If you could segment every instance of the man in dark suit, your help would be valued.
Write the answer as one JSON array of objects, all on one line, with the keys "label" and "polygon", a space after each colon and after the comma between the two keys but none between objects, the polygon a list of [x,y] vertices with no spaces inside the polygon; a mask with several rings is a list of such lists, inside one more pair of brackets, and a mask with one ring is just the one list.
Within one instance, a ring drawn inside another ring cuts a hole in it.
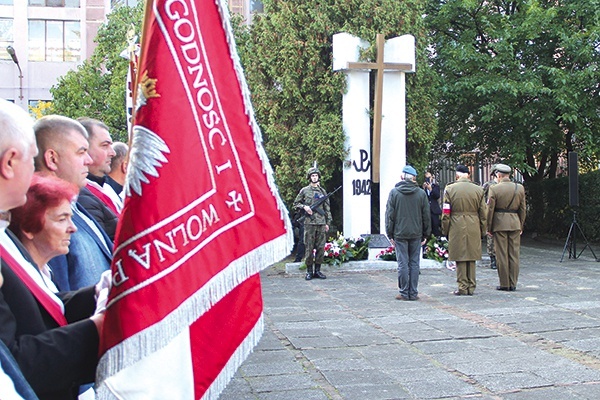
[{"label": "man in dark suit", "polygon": [[[26,379],[41,399],[76,399],[79,384],[86,382],[93,382],[97,360],[99,335],[104,319],[103,313],[92,316],[95,309],[95,290],[93,286],[76,293],[62,294],[62,300],[39,285],[28,271],[32,270],[32,259],[17,239],[13,240],[6,230],[10,216],[9,210],[24,204],[33,172],[33,159],[37,151],[29,116],[23,111],[0,100],[0,249],[2,277],[0,281],[0,339],[13,355]],[[16,389],[26,387],[17,374],[13,374]],[[1,357],[2,366],[10,366],[11,357]]]},{"label": "man in dark suit", "polygon": [[430,207],[431,219],[431,231],[434,236],[439,237],[442,235],[441,233],[440,216],[442,213],[439,202],[440,196],[440,188],[435,179],[429,171],[427,171],[424,176],[425,176],[423,187],[427,195]]},{"label": "man in dark suit", "polygon": [[[54,274],[54,280],[60,290],[74,290],[94,284],[100,280],[100,274],[109,269],[112,258],[112,242],[104,231],[78,201],[73,207],[73,221],[78,229],[72,236],[68,255],[54,258],[49,262]],[[88,147],[87,132],[79,122],[63,116],[52,115],[43,117],[35,123],[34,127],[39,153],[35,160],[36,171],[43,171],[54,174],[58,177],[74,184],[81,189],[86,185],[86,178],[88,174],[88,166],[93,162],[88,154]]]},{"label": "man in dark suit", "polygon": [[113,143],[108,128],[105,124],[98,120],[90,118],[79,118],[78,121],[83,125],[87,132],[89,145],[88,152],[93,162],[88,166],[89,170],[85,187],[81,188],[78,201],[93,217],[113,241],[115,236],[118,219],[122,206],[122,202],[120,198],[106,182],[106,176],[110,171],[111,161],[115,153],[112,146]]}]

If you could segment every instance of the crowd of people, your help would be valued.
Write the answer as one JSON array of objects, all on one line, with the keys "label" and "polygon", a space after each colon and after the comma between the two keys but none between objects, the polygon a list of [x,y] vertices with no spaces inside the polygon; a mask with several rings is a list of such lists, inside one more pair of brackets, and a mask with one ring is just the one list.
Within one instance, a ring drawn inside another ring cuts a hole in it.
[{"label": "crowd of people", "polygon": [[[0,399],[84,399],[93,396],[93,384],[98,360],[99,336],[103,326],[105,306],[111,283],[110,267],[117,224],[123,205],[123,189],[127,167],[127,144],[113,142],[107,126],[100,121],[90,118],[73,119],[57,115],[44,116],[34,123],[26,112],[12,103],[0,100]],[[519,245],[525,217],[525,195],[523,186],[510,180],[511,167],[497,163],[493,169],[492,180],[482,188],[471,181],[469,168],[460,164],[456,168],[456,181],[446,185],[440,209],[440,189],[431,173],[427,171],[422,188],[417,185],[417,171],[409,164],[402,169],[402,179],[390,193],[386,209],[386,234],[395,247],[398,265],[398,300],[417,300],[421,249],[431,234],[447,236],[449,260],[456,262],[458,288],[454,295],[473,295],[476,287],[475,262],[481,258],[482,238],[487,236],[492,268],[497,268],[500,283],[497,290],[516,291],[519,272]],[[327,278],[321,271],[326,235],[332,220],[327,192],[320,185],[321,171],[315,166],[306,172],[309,184],[301,189],[294,202],[294,208],[301,215],[302,241],[297,258],[306,257],[306,280]]]},{"label": "crowd of people", "polygon": [[486,237],[492,269],[497,269],[500,283],[495,289],[503,291],[514,291],[517,287],[519,268],[520,240],[526,215],[525,194],[524,187],[510,179],[511,167],[504,164],[495,164],[492,169],[492,180],[481,187],[471,181],[469,168],[463,165],[457,165],[455,171],[456,180],[444,188],[441,211],[438,202],[440,197],[439,188],[430,172],[426,173],[422,191],[416,183],[417,171],[409,164],[402,169],[401,182],[390,192],[386,208],[386,234],[395,248],[398,265],[398,300],[417,300],[420,265],[420,250],[432,233],[437,236],[443,235],[448,238],[448,261],[456,264],[458,290],[453,291],[454,295],[473,295],[476,288],[476,261],[482,258],[482,239]]},{"label": "crowd of people", "polygon": [[104,321],[104,310],[111,283],[110,272],[112,249],[117,223],[123,204],[123,189],[126,167],[127,144],[113,143],[107,126],[100,121],[89,118],[73,119],[56,115],[45,116],[34,123],[28,113],[12,103],[0,99],[0,253],[1,257],[0,282],[0,399],[59,399],[94,398],[93,389],[99,349],[99,337]]}]

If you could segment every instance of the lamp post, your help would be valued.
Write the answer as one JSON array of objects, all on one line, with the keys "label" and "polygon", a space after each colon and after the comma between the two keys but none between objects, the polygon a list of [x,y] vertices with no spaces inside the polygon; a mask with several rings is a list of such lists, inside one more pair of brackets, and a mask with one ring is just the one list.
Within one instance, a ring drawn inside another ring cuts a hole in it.
[{"label": "lamp post", "polygon": [[19,86],[20,92],[19,99],[23,101],[23,91],[22,84],[23,76],[21,68],[15,51],[13,47],[9,45],[6,49],[8,53],[11,57],[13,61],[17,66],[19,71],[19,79],[20,81]]}]

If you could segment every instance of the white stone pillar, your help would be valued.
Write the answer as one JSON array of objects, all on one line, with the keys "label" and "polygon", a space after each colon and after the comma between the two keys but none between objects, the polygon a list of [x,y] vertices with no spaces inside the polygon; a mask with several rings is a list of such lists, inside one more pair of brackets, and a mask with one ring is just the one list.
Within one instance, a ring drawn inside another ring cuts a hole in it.
[{"label": "white stone pillar", "polygon": [[343,128],[346,136],[345,147],[348,153],[343,165],[343,233],[345,237],[357,237],[363,234],[369,234],[371,226],[371,147],[370,143],[369,90],[369,70],[353,70],[347,69],[347,63],[358,61],[360,48],[364,48],[369,45],[359,38],[346,33],[341,33],[333,36],[333,53],[334,57],[333,70],[344,70],[347,78],[347,90],[343,97]]},{"label": "white stone pillar", "polygon": [[[390,192],[400,180],[401,171],[406,162],[406,108],[405,71],[386,71],[384,75],[382,109],[381,140],[380,195],[380,233],[385,234],[385,209]],[[408,72],[415,72],[415,40],[413,35],[404,35],[386,41],[384,53],[384,63],[407,63],[413,65],[413,70]]]}]

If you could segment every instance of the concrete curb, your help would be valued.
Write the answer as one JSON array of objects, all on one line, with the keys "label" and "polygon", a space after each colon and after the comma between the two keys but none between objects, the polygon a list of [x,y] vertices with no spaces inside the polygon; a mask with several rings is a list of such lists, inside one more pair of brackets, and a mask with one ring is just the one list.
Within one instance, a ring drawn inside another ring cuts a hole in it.
[{"label": "concrete curb", "polygon": [[[397,270],[397,261],[364,260],[363,261],[354,261],[346,262],[336,266],[328,264],[324,264],[321,269],[324,273],[339,272],[359,272],[381,270]],[[287,263],[285,266],[285,270],[286,274],[295,275],[305,274],[305,268],[300,269],[300,267],[304,267],[304,262],[300,262],[296,263]],[[439,269],[444,268],[444,264],[433,260],[423,259],[420,265],[420,269]]]}]

